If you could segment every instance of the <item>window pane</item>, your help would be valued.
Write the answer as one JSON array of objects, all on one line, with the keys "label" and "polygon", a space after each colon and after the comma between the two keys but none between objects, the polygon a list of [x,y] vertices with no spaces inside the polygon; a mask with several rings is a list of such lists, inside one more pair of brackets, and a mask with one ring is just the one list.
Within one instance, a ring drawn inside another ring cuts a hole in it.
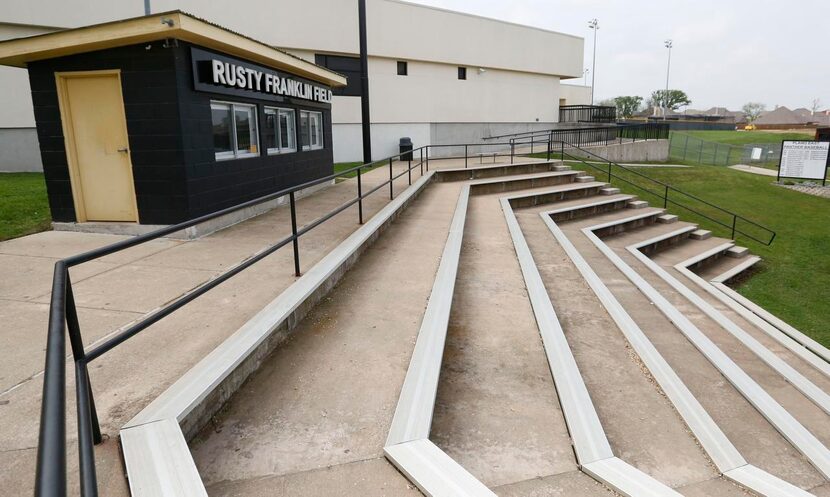
[{"label": "window pane", "polygon": [[291,110],[279,110],[280,136],[280,147],[286,151],[292,151],[296,149],[295,140],[295,131],[294,112]]},{"label": "window pane", "polygon": [[223,154],[233,153],[232,140],[232,131],[230,105],[224,104],[211,104],[212,120],[214,148],[216,154]]},{"label": "window pane", "polygon": [[311,138],[310,144],[315,147],[319,145],[319,139],[318,132],[319,128],[318,115],[319,114],[313,113],[310,120],[310,140]]},{"label": "window pane", "polygon": [[300,116],[300,130],[301,144],[304,150],[309,147],[309,113],[306,111],[301,111]]},{"label": "window pane", "polygon": [[315,132],[314,130],[315,138],[315,146],[319,148],[323,148],[323,134],[322,113],[317,112],[313,114],[315,126]]},{"label": "window pane", "polygon": [[237,152],[240,154],[257,154],[258,148],[256,126],[256,121],[253,107],[246,107],[234,106],[235,124],[237,143]]},{"label": "window pane", "polygon": [[404,76],[408,74],[408,65],[406,61],[398,61],[397,64],[397,74],[400,75]]},{"label": "window pane", "polygon": [[263,133],[264,137],[264,146],[268,152],[276,152],[279,147],[277,142],[278,126],[276,111],[269,109],[265,109],[265,121]]}]

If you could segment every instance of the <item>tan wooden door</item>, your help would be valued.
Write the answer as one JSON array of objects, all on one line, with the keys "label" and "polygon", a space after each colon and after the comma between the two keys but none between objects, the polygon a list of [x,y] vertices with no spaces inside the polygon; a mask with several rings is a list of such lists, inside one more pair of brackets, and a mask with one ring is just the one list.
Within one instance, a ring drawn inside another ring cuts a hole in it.
[{"label": "tan wooden door", "polygon": [[73,194],[78,221],[138,221],[137,211],[119,71],[92,71],[86,72],[57,74],[62,119],[67,148]]}]

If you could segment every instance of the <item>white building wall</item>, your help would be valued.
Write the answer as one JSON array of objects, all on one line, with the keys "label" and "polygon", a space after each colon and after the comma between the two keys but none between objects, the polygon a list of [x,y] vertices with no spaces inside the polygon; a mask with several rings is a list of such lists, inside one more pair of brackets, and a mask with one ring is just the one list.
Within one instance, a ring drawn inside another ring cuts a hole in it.
[{"label": "white building wall", "polygon": [[[487,136],[496,127],[502,133],[550,126],[557,121],[561,78],[582,76],[583,39],[575,36],[394,0],[367,0],[367,7],[373,158],[397,154],[399,137],[410,136],[417,147],[432,142]],[[152,0],[153,13],[179,9],[313,61],[316,52],[357,56],[358,48],[357,0],[305,0],[298,2],[263,0],[236,0],[233,4],[195,0]],[[5,0],[4,19],[21,25],[74,27],[143,15],[143,1],[71,0]],[[362,155],[360,98],[334,96],[332,111],[335,161],[359,161]],[[26,73],[23,69],[0,68],[0,85],[11,90],[0,94],[0,105],[9,110],[0,115],[0,129],[12,127],[34,128]],[[396,61],[408,61],[408,76],[396,75]],[[0,37],[12,38],[36,33],[3,31],[0,23]],[[467,81],[457,80],[457,66],[467,67]],[[6,167],[0,150],[0,170]],[[241,12],[252,12],[258,15],[237,15]]]},{"label": "white building wall", "polygon": [[565,99],[565,105],[589,105],[591,102],[591,87],[589,86],[565,84],[560,84],[560,100]]}]

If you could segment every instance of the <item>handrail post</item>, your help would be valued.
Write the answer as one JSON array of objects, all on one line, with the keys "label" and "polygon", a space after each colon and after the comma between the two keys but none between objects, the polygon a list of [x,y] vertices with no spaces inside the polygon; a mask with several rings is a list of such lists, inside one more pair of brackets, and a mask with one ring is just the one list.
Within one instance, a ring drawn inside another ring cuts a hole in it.
[{"label": "handrail post", "polygon": [[429,145],[427,145],[426,148],[426,171],[429,172]]},{"label": "handrail post", "polygon": [[408,179],[408,183],[411,187],[412,182],[411,175],[412,166],[412,162],[411,151],[408,157],[408,164],[407,169]]},{"label": "handrail post", "polygon": [[669,191],[669,185],[667,185],[665,186],[664,197],[664,203],[663,208],[666,209],[667,207],[667,203]]},{"label": "handrail post", "polygon": [[363,206],[362,202],[363,198],[362,191],[361,168],[357,168],[357,186],[358,202],[359,224],[363,225]]},{"label": "handrail post", "polygon": [[464,147],[465,149],[465,168],[469,167],[468,166],[468,146],[466,143]]},{"label": "handrail post", "polygon": [[393,161],[391,157],[389,159],[389,182],[390,196],[390,200],[394,200],[393,183]]},{"label": "handrail post", "polygon": [[610,183],[611,183],[612,175],[612,163],[610,160],[608,163],[608,178],[607,182]]},{"label": "handrail post", "polygon": [[734,242],[735,238],[736,226],[737,217],[734,213],[733,216],[733,220],[732,227],[731,238]]},{"label": "handrail post", "polygon": [[510,144],[511,156],[510,163],[513,164],[514,162],[514,147],[515,143],[513,139],[512,138]]},{"label": "handrail post", "polygon": [[420,173],[422,177],[424,173],[424,149],[422,146],[420,149]]},{"label": "handrail post", "polygon": [[76,400],[78,424],[79,463],[81,495],[85,497],[98,497],[93,441],[95,429],[92,424],[92,412],[91,393],[86,361],[82,359],[75,362],[76,394]]},{"label": "handrail post", "polygon": [[289,193],[292,234],[292,239],[294,258],[295,276],[301,276],[300,270],[299,251],[297,229],[296,211],[295,202],[295,195],[293,191]]},{"label": "handrail post", "polygon": [[100,444],[102,440],[101,432],[94,401],[94,397],[89,379],[88,370],[84,348],[71,281],[69,273],[67,271],[66,280],[66,298],[65,313],[70,345],[75,363],[77,367],[82,367],[82,372],[87,381],[86,392],[84,399],[88,404],[91,426],[93,440],[95,444]]},{"label": "handrail post", "polygon": [[549,136],[549,139],[547,143],[547,148],[546,159],[549,163],[551,159],[551,139]]}]

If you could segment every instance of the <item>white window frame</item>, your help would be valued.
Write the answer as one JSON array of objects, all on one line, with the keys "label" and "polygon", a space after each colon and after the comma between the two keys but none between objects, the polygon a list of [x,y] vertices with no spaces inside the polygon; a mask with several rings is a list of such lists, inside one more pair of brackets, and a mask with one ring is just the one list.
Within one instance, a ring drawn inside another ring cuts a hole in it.
[{"label": "white window frame", "polygon": [[[275,121],[277,126],[275,130],[275,138],[277,146],[276,148],[267,148],[266,151],[268,155],[274,155],[292,153],[297,152],[297,133],[296,110],[288,108],[272,107],[266,106],[264,109],[265,115],[273,114],[277,117]],[[280,142],[281,136],[280,114],[288,114],[293,125],[291,128],[293,131],[293,138],[289,132],[289,142],[293,140],[294,147],[282,147]]]},{"label": "white window frame", "polygon": [[[244,158],[259,157],[261,148],[260,141],[257,106],[254,104],[250,104],[238,102],[215,100],[210,100],[211,110],[216,106],[226,107],[230,109],[231,117],[231,142],[233,151],[215,152],[215,159],[218,161],[230,160]],[[237,108],[242,108],[253,109],[253,128],[251,131],[251,135],[256,137],[257,152],[251,152],[246,150],[240,151],[237,137],[236,122],[236,112]]]},{"label": "white window frame", "polygon": [[[307,136],[303,137],[305,142],[302,146],[302,150],[306,151],[313,150],[319,150],[324,148],[323,116],[323,113],[319,111],[301,110],[300,113],[300,122],[301,124],[304,113],[306,115],[308,120],[307,131]],[[312,144],[312,131],[311,120],[312,116],[319,116],[318,127],[317,125],[318,132],[317,137],[318,144]],[[302,126],[300,123],[300,133],[302,133]]]}]

